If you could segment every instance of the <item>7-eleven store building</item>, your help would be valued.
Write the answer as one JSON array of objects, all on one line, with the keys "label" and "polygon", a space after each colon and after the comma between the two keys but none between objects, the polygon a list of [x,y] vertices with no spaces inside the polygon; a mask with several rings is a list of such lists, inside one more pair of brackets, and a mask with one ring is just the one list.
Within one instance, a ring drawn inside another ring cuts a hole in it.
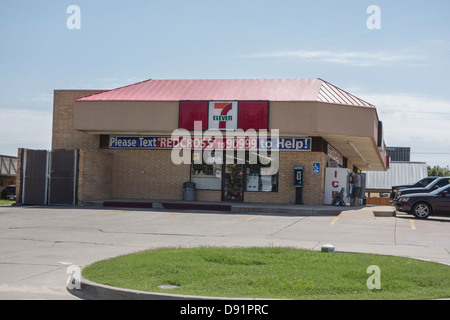
[{"label": "7-eleven store building", "polygon": [[326,190],[325,170],[328,166],[360,170],[386,170],[386,161],[381,122],[374,106],[321,79],[266,80],[150,80],[109,91],[56,90],[54,94],[54,110],[52,150],[76,150],[76,203],[105,199],[133,199],[182,200],[184,182],[195,182],[195,201],[234,201],[268,203],[298,203],[298,186],[302,187],[301,204],[323,204]]}]

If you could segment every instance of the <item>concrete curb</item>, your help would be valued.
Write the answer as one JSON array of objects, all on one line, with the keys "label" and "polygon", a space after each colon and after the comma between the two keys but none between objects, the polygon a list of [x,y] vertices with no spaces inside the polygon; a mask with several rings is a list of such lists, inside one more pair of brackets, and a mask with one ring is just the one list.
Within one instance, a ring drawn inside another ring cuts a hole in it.
[{"label": "concrete curb", "polygon": [[181,295],[161,293],[147,292],[135,290],[119,288],[101,284],[90,281],[86,279],[82,278],[80,282],[80,289],[67,287],[67,291],[78,298],[85,300],[163,300],[261,300],[254,298],[237,298],[215,297]]},{"label": "concrete curb", "polygon": [[195,201],[184,201],[144,200],[111,199],[109,200],[102,200],[87,202],[82,206],[102,208],[120,208],[158,210],[177,210],[212,211],[236,213],[277,213],[304,216],[321,216],[326,215],[331,216],[335,216],[343,212],[351,210],[359,210],[364,209],[373,210],[376,216],[394,216],[395,211],[393,207],[383,206],[367,206],[353,207],[345,206],[345,207],[326,205],[307,205],[285,204],[238,203],[209,202]]}]

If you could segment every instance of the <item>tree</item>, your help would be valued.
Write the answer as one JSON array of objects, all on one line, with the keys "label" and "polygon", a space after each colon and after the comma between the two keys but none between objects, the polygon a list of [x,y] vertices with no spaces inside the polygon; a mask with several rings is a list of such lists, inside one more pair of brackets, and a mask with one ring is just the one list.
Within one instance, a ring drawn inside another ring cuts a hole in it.
[{"label": "tree", "polygon": [[432,166],[427,166],[428,174],[428,176],[437,176],[441,177],[446,176],[450,176],[450,169],[448,165],[446,168],[443,168],[439,166],[435,166],[431,167]]}]

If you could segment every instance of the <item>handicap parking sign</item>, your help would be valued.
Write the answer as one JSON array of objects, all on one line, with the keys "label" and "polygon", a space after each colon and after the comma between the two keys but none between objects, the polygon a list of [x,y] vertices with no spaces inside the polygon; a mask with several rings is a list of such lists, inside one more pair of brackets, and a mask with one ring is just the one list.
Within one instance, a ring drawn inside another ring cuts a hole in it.
[{"label": "handicap parking sign", "polygon": [[322,164],[318,163],[313,163],[313,173],[315,174],[319,174],[320,172],[320,165]]}]

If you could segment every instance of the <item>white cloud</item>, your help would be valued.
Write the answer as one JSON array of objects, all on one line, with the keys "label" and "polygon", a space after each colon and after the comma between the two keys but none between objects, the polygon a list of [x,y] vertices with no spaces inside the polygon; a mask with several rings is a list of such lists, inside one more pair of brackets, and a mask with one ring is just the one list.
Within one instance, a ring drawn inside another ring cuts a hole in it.
[{"label": "white cloud", "polygon": [[11,155],[17,154],[17,149],[22,147],[26,148],[47,149],[51,147],[52,116],[51,112],[31,110],[21,109],[6,109],[2,108],[0,111],[2,118],[0,129],[0,154]]},{"label": "white cloud", "polygon": [[143,79],[139,77],[132,76],[123,79],[115,78],[107,78],[97,79],[97,81],[100,85],[100,88],[105,89],[114,89],[126,86],[140,82],[141,82],[149,79]]},{"label": "white cloud", "polygon": [[412,161],[425,161],[430,164],[444,166],[450,165],[450,100],[444,100],[436,98],[419,95],[401,93],[393,94],[375,94],[359,93],[352,91],[355,95],[375,105],[377,109],[380,119],[383,123],[385,141],[388,146],[407,147],[411,147]]},{"label": "white cloud", "polygon": [[383,51],[374,52],[352,51],[340,52],[320,50],[316,51],[298,50],[293,51],[281,51],[269,53],[260,53],[244,55],[240,57],[251,58],[273,58],[296,59],[341,64],[351,64],[357,66],[370,66],[382,64],[406,61],[414,61],[425,60],[422,56],[417,55],[405,54]]},{"label": "white cloud", "polygon": [[53,94],[49,93],[42,93],[44,94],[39,94],[31,99],[31,101],[36,102],[51,103],[53,100]]}]

